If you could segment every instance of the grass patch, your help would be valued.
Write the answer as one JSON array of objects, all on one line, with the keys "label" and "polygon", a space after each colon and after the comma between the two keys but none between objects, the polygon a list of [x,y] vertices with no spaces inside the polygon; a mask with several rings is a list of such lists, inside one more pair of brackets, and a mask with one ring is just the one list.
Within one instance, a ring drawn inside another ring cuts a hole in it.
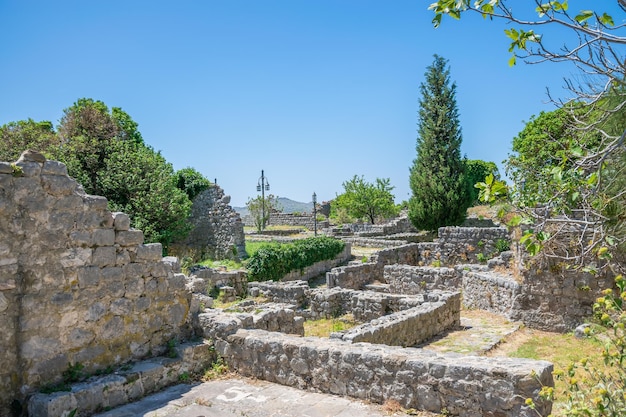
[{"label": "grass patch", "polygon": [[[589,360],[595,367],[600,368],[604,367],[601,355],[603,344],[598,338],[593,336],[588,338],[578,339],[572,333],[564,334],[534,331],[529,330],[530,336],[525,342],[521,344],[514,350],[508,353],[509,357],[525,358],[548,361],[554,363],[555,371],[562,370],[567,374],[567,369],[570,364],[579,361],[584,358]],[[563,409],[567,396],[567,383],[563,380],[555,379],[555,398],[552,415],[556,416],[563,415]]]},{"label": "grass patch", "polygon": [[304,322],[304,328],[305,336],[325,337],[329,337],[332,332],[337,332],[347,330],[354,327],[359,324],[355,320],[352,314],[347,314],[336,318],[326,319],[308,320]]},{"label": "grass patch", "polygon": [[246,240],[245,245],[245,250],[248,256],[249,257],[250,257],[254,254],[260,249],[271,244],[271,242],[267,241],[250,241]]}]

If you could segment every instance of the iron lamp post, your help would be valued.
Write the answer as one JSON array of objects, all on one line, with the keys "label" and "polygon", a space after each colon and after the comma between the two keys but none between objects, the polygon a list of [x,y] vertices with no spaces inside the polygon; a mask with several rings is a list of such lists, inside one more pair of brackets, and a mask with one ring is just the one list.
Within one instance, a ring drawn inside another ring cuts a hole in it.
[{"label": "iron lamp post", "polygon": [[316,207],[317,197],[315,191],[312,196],[313,206],[314,227],[314,236],[317,236],[317,226]]},{"label": "iron lamp post", "polygon": [[270,187],[269,183],[264,175],[264,170],[262,170],[261,176],[258,181],[257,186],[257,192],[261,191],[262,201],[262,225],[261,230],[265,230],[265,224],[266,220],[265,215],[265,191],[269,191]]}]

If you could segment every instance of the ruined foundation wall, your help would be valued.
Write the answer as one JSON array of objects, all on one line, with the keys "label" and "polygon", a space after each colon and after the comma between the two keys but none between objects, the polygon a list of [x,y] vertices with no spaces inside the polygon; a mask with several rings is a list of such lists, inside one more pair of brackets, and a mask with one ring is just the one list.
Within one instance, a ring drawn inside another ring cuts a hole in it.
[{"label": "ruined foundation wall", "polygon": [[244,225],[239,214],[230,206],[230,196],[224,194],[223,189],[214,184],[197,195],[193,200],[189,221],[193,227],[184,241],[175,243],[170,247],[169,252],[181,258],[189,257],[194,261],[209,259],[239,259],[245,256],[245,246]]},{"label": "ruined foundation wall", "polygon": [[435,336],[460,325],[460,292],[440,294],[438,301],[426,302],[418,306],[379,317],[342,333],[331,334],[331,338],[336,338],[354,343],[363,342],[382,344],[393,346],[415,346],[426,341]]},{"label": "ruined foundation wall", "polygon": [[[245,375],[298,388],[353,397],[380,403],[390,400],[398,401],[402,407],[439,412],[445,407],[451,415],[467,417],[497,416],[506,417],[526,417],[549,414],[552,405],[538,398],[541,384],[552,386],[552,366],[549,362],[507,358],[440,354],[426,350],[359,343],[353,344],[330,339],[304,338],[257,330],[239,330],[226,338],[215,342],[217,351],[225,358],[230,367]],[[525,405],[526,398],[532,398],[538,406],[535,411]]]},{"label": "ruined foundation wall", "polygon": [[6,415],[9,404],[45,384],[57,382],[70,364],[82,364],[87,372],[159,352],[170,339],[180,336],[187,319],[190,298],[185,290],[185,278],[178,270],[176,260],[163,261],[161,244],[143,244],[143,232],[130,228],[130,219],[125,214],[108,212],[106,198],[85,194],[80,185],[68,176],[66,166],[56,161],[48,161],[40,154],[26,152],[15,165],[0,161],[0,353],[0,415]]}]

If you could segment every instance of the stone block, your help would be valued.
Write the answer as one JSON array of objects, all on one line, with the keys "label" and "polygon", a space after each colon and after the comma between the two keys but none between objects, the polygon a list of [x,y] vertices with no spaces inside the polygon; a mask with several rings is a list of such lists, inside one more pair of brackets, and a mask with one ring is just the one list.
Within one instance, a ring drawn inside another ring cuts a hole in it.
[{"label": "stone block", "polygon": [[13,174],[13,169],[12,165],[8,162],[0,162],[0,174]]},{"label": "stone block", "polygon": [[69,195],[73,194],[76,190],[78,186],[77,182],[73,179],[69,177],[65,176],[55,175],[41,175],[41,181],[43,189],[49,194],[56,196],[60,196]]},{"label": "stone block", "polygon": [[123,249],[119,249],[117,250],[116,259],[116,266],[120,266],[122,267],[127,265],[131,263],[131,259],[128,250]]},{"label": "stone block", "polygon": [[24,161],[19,159],[15,164],[15,165],[21,168],[22,173],[20,174],[24,177],[38,177],[41,173],[42,168],[42,164],[35,162]]},{"label": "stone block", "polygon": [[65,164],[61,162],[57,161],[45,161],[42,168],[42,175],[52,175],[67,176],[68,174],[67,168]]},{"label": "stone block", "polygon": [[70,233],[70,241],[73,246],[92,246],[92,236],[90,232],[83,230],[75,230]]},{"label": "stone block", "polygon": [[115,266],[116,262],[116,251],[115,247],[111,246],[96,247],[93,252],[93,264],[102,267]]},{"label": "stone block", "polygon": [[152,243],[150,244],[142,244],[137,247],[137,261],[160,261],[162,258],[162,247],[161,243]]},{"label": "stone block", "polygon": [[72,248],[60,254],[60,262],[63,267],[78,267],[87,265],[91,263],[92,254],[92,250],[88,248]]},{"label": "stone block", "polygon": [[140,296],[144,293],[145,287],[143,277],[140,276],[136,277],[132,277],[126,276],[125,283],[125,297],[134,299]]},{"label": "stone block", "polygon": [[66,196],[62,196],[56,199],[53,206],[54,210],[61,211],[68,211],[77,212],[82,210],[83,204],[83,200],[80,196],[76,195],[68,195]]},{"label": "stone block", "polygon": [[110,306],[110,310],[112,314],[122,316],[126,316],[130,314],[133,310],[133,302],[126,298],[122,298],[113,301]]},{"label": "stone block", "polygon": [[115,244],[125,247],[128,246],[137,246],[143,244],[144,238],[144,233],[140,230],[119,230],[115,232]]},{"label": "stone block", "polygon": [[169,265],[173,273],[180,273],[181,271],[181,267],[180,262],[178,257],[172,256],[167,256],[162,259],[163,263]]},{"label": "stone block", "polygon": [[115,244],[115,230],[106,228],[108,229],[98,229],[94,230],[92,235],[93,237],[93,246],[111,246]]},{"label": "stone block", "polygon": [[95,302],[90,305],[88,310],[85,316],[85,321],[97,321],[105,315],[107,311],[107,307],[103,303],[99,302]]},{"label": "stone block", "polygon": [[84,203],[89,209],[99,211],[107,209],[108,201],[106,197],[90,195],[85,193],[82,197]]},{"label": "stone block", "polygon": [[85,289],[92,288],[98,285],[101,278],[101,271],[99,267],[93,266],[86,266],[78,269],[78,281],[80,289]]},{"label": "stone block", "polygon": [[120,212],[115,212],[113,213],[112,213],[114,221],[114,227],[116,231],[126,231],[130,229],[130,219],[128,215],[124,213]]}]

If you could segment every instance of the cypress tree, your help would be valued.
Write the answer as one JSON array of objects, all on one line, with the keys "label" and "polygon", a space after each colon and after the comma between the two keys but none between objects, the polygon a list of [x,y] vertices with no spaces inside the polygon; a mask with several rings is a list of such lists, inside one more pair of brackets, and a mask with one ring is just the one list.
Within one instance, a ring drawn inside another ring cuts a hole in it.
[{"label": "cypress tree", "polygon": [[421,98],[419,102],[418,123],[418,134],[416,148],[417,155],[410,170],[410,184],[412,195],[409,200],[409,218],[417,229],[434,231],[443,226],[462,224],[466,216],[466,211],[470,204],[470,196],[465,180],[465,168],[460,152],[462,138],[456,102],[456,84],[450,81],[450,70],[445,59],[435,54],[433,64],[426,69],[425,80],[420,86]]}]

